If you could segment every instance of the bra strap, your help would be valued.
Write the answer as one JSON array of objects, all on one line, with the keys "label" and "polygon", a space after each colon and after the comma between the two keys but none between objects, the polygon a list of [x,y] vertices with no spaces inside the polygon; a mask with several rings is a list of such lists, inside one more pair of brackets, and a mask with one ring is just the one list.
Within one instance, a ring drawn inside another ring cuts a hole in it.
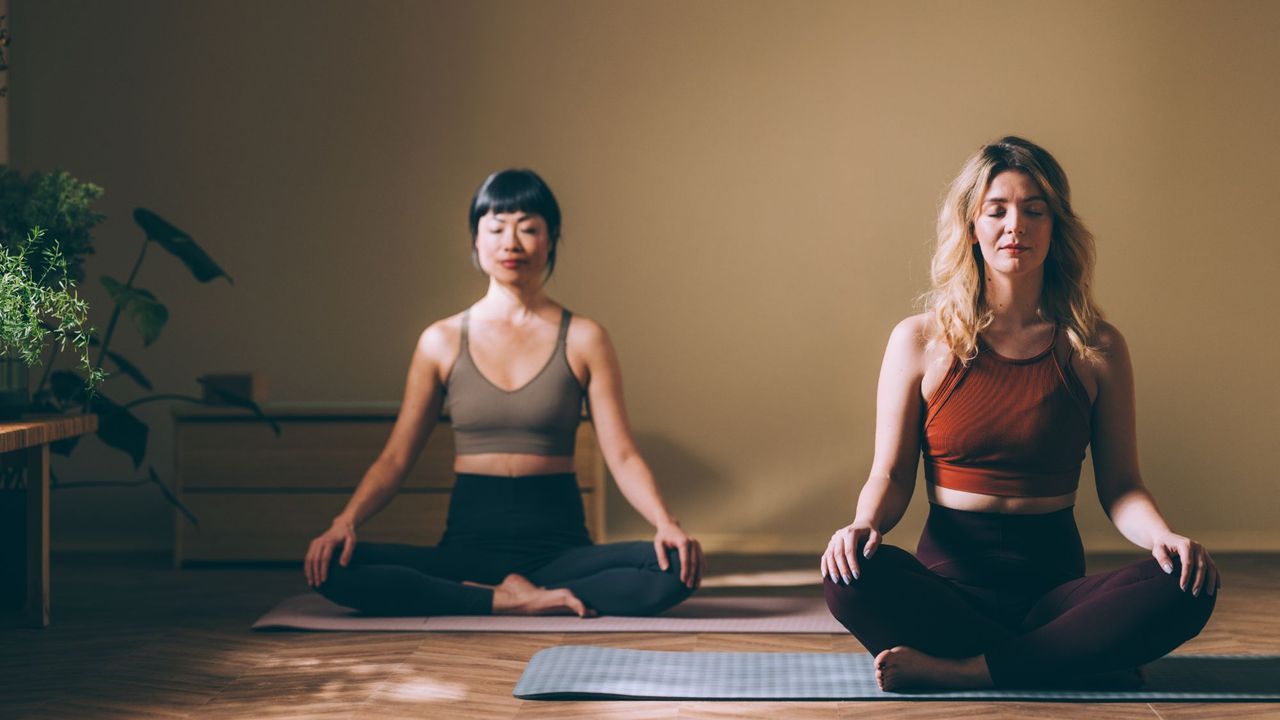
[{"label": "bra strap", "polygon": [[467,348],[469,343],[468,342],[469,337],[468,332],[470,308],[469,308],[464,311],[461,320],[461,329],[460,342],[463,349]]},{"label": "bra strap", "polygon": [[572,313],[566,309],[562,309],[562,317],[558,335],[557,344],[561,346],[565,345],[572,315]]}]

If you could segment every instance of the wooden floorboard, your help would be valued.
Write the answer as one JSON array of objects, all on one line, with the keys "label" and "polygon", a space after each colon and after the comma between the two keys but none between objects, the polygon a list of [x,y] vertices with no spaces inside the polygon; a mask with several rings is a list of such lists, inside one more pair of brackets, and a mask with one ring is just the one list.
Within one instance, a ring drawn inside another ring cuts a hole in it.
[{"label": "wooden floorboard", "polygon": [[[848,635],[724,634],[486,634],[249,632],[249,624],[278,600],[305,589],[298,569],[248,568],[171,569],[158,560],[58,558],[53,568],[53,622],[47,629],[0,629],[0,718],[254,718],[590,718],[909,718],[913,719],[1014,718],[1144,718],[1280,718],[1280,704],[1093,704],[954,702],[524,702],[510,694],[528,659],[540,649],[568,643],[655,650],[857,652],[861,646]],[[1228,556],[1220,559],[1225,581],[1215,614],[1204,632],[1178,652],[1227,653],[1280,653],[1280,556]],[[1092,558],[1091,571],[1116,565],[1118,558]],[[770,588],[768,592],[812,593],[818,588]],[[742,588],[712,588],[714,594],[745,594]],[[776,575],[776,562],[762,561]]]}]

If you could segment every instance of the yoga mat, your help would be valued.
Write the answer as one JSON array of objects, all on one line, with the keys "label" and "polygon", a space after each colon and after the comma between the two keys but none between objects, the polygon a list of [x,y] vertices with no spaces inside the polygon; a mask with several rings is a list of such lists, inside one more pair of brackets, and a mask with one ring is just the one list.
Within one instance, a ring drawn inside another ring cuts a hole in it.
[{"label": "yoga mat", "polygon": [[821,595],[802,597],[694,597],[657,617],[622,617],[608,616],[584,619],[573,616],[446,616],[424,617],[369,617],[333,603],[316,593],[306,593],[287,599],[261,617],[252,626],[254,630],[285,629],[333,631],[502,632],[506,633],[639,632],[802,633],[843,633],[847,632],[830,614]]},{"label": "yoga mat", "polygon": [[571,645],[544,649],[533,656],[512,693],[518,698],[548,700],[613,699],[752,700],[993,700],[1099,702],[1280,701],[1280,656],[1208,655],[1172,655],[1145,666],[1145,686],[1136,690],[1079,690],[1075,689],[943,691],[900,693],[881,692],[876,685],[870,653],[668,652]]}]

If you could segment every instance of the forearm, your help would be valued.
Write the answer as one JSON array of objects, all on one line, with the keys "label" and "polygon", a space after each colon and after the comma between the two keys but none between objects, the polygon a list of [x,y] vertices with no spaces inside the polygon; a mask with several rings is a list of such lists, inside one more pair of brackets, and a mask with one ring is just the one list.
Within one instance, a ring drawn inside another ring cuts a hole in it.
[{"label": "forearm", "polygon": [[913,485],[896,482],[888,475],[872,475],[863,486],[858,499],[855,523],[874,528],[882,534],[889,532],[900,520],[904,514],[912,497]]},{"label": "forearm", "polygon": [[1138,486],[1121,493],[1112,498],[1106,507],[1108,515],[1115,526],[1127,540],[1145,549],[1151,549],[1155,538],[1170,531],[1151,494],[1144,487]]},{"label": "forearm", "polygon": [[651,470],[639,454],[633,454],[616,461],[610,465],[610,469],[620,490],[629,503],[656,529],[676,522],[668,510],[658,490]]},{"label": "forearm", "polygon": [[351,498],[343,510],[334,520],[335,524],[344,522],[354,528],[360,525],[378,512],[390,502],[402,483],[406,474],[406,470],[387,458],[381,457],[370,466],[361,480]]}]

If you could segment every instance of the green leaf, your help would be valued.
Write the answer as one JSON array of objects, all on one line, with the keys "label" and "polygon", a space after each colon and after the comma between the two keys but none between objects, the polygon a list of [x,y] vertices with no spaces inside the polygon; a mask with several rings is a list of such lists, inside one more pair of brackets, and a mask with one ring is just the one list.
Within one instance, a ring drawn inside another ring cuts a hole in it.
[{"label": "green leaf", "polygon": [[[139,466],[145,455],[149,428],[130,412],[99,393],[88,399],[88,411],[98,415],[99,427],[97,434],[107,445],[125,452],[132,458],[135,467]],[[64,407],[85,403],[86,394],[84,378],[77,372],[59,369],[51,374],[50,385],[54,395]],[[61,455],[70,455],[76,444],[69,439],[52,444],[51,450]]]},{"label": "green leaf", "polygon": [[145,346],[149,346],[157,339],[168,319],[168,309],[147,290],[125,286],[118,281],[107,276],[102,276],[102,283],[116,303],[122,307],[134,323],[142,337]]},{"label": "green leaf", "polygon": [[107,355],[114,363],[119,371],[132,379],[142,387],[147,390],[153,390],[153,385],[149,380],[136,366],[126,359],[115,352],[107,351]]},{"label": "green leaf", "polygon": [[258,404],[238,393],[233,393],[215,385],[211,385],[203,378],[197,378],[197,382],[203,386],[205,390],[219,398],[225,404],[248,409],[260,420],[268,424],[278,438],[281,434],[281,429],[277,423],[265,414]]},{"label": "green leaf", "polygon": [[[91,328],[83,332],[86,337],[88,346],[95,347],[100,344],[95,331]],[[44,327],[46,331],[55,331],[58,327],[46,321],[42,320],[40,324]]]},{"label": "green leaf", "polygon": [[50,387],[55,398],[64,406],[83,403],[85,398],[85,384],[83,376],[73,371],[65,370],[57,370],[50,375]]},{"label": "green leaf", "polygon": [[199,282],[206,283],[220,277],[225,277],[229,283],[234,282],[188,234],[172,225],[156,214],[144,208],[135,208],[133,215],[135,222],[142,228],[148,239],[155,242],[183,262]]},{"label": "green leaf", "polygon": [[122,451],[129,455],[135,467],[139,467],[146,454],[149,427],[135,416],[130,411],[98,393],[90,400],[89,410],[98,416],[98,425],[97,436],[107,445]]}]

